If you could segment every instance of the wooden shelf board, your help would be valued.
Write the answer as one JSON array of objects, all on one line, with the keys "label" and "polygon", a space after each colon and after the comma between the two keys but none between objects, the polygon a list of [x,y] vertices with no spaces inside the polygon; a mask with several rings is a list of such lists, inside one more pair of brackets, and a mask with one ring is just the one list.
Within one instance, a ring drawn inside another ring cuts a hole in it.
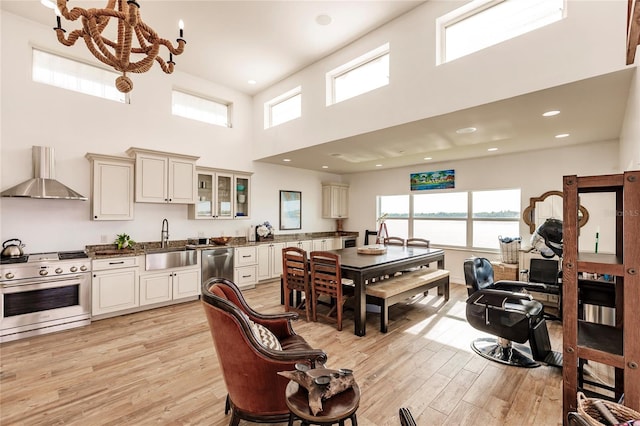
[{"label": "wooden shelf board", "polygon": [[624,368],[623,345],[623,338],[622,329],[606,325],[579,320],[578,323],[578,357],[614,366],[618,368]]}]

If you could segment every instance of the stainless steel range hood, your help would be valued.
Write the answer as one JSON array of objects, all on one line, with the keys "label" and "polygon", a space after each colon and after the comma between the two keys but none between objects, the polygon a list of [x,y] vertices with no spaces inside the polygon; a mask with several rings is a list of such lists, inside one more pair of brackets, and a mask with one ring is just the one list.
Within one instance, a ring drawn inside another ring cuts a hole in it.
[{"label": "stainless steel range hood", "polygon": [[48,199],[58,199],[79,200],[86,201],[87,198],[54,179],[55,177],[55,168],[54,149],[50,147],[33,146],[32,150],[33,162],[33,178],[4,191],[0,195],[3,197],[18,197]]}]

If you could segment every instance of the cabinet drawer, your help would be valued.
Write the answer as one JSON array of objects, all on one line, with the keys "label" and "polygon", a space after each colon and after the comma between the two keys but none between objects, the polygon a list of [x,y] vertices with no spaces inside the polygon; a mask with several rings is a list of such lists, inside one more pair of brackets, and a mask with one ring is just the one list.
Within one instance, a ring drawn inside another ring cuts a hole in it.
[{"label": "cabinet drawer", "polygon": [[239,267],[257,264],[257,247],[240,247],[235,249],[234,262],[235,266]]},{"label": "cabinet drawer", "polygon": [[249,266],[235,268],[234,275],[234,281],[239,287],[244,288],[251,287],[256,284],[257,280],[257,265]]},{"label": "cabinet drawer", "polygon": [[138,261],[139,257],[113,257],[115,258],[101,259],[94,259],[92,262],[92,270],[94,271],[112,269],[116,269],[130,267],[135,267],[139,265]]}]

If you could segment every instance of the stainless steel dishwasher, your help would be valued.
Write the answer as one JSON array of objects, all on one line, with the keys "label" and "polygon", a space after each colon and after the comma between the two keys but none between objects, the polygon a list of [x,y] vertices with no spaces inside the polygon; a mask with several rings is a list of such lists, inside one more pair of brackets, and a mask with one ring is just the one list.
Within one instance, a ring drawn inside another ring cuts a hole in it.
[{"label": "stainless steel dishwasher", "polygon": [[223,248],[218,248],[202,250],[201,267],[201,278],[203,283],[210,278],[217,277],[225,278],[231,281],[234,279],[234,263],[233,259],[234,249],[230,247],[225,247]]}]

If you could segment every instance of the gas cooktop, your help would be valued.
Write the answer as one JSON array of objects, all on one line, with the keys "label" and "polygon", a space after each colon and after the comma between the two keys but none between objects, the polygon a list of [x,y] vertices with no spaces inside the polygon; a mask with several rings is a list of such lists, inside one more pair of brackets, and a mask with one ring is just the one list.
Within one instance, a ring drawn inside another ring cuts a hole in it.
[{"label": "gas cooktop", "polygon": [[37,253],[25,255],[18,257],[0,258],[0,264],[30,263],[75,259],[89,258],[85,251],[62,251],[60,252]]}]

